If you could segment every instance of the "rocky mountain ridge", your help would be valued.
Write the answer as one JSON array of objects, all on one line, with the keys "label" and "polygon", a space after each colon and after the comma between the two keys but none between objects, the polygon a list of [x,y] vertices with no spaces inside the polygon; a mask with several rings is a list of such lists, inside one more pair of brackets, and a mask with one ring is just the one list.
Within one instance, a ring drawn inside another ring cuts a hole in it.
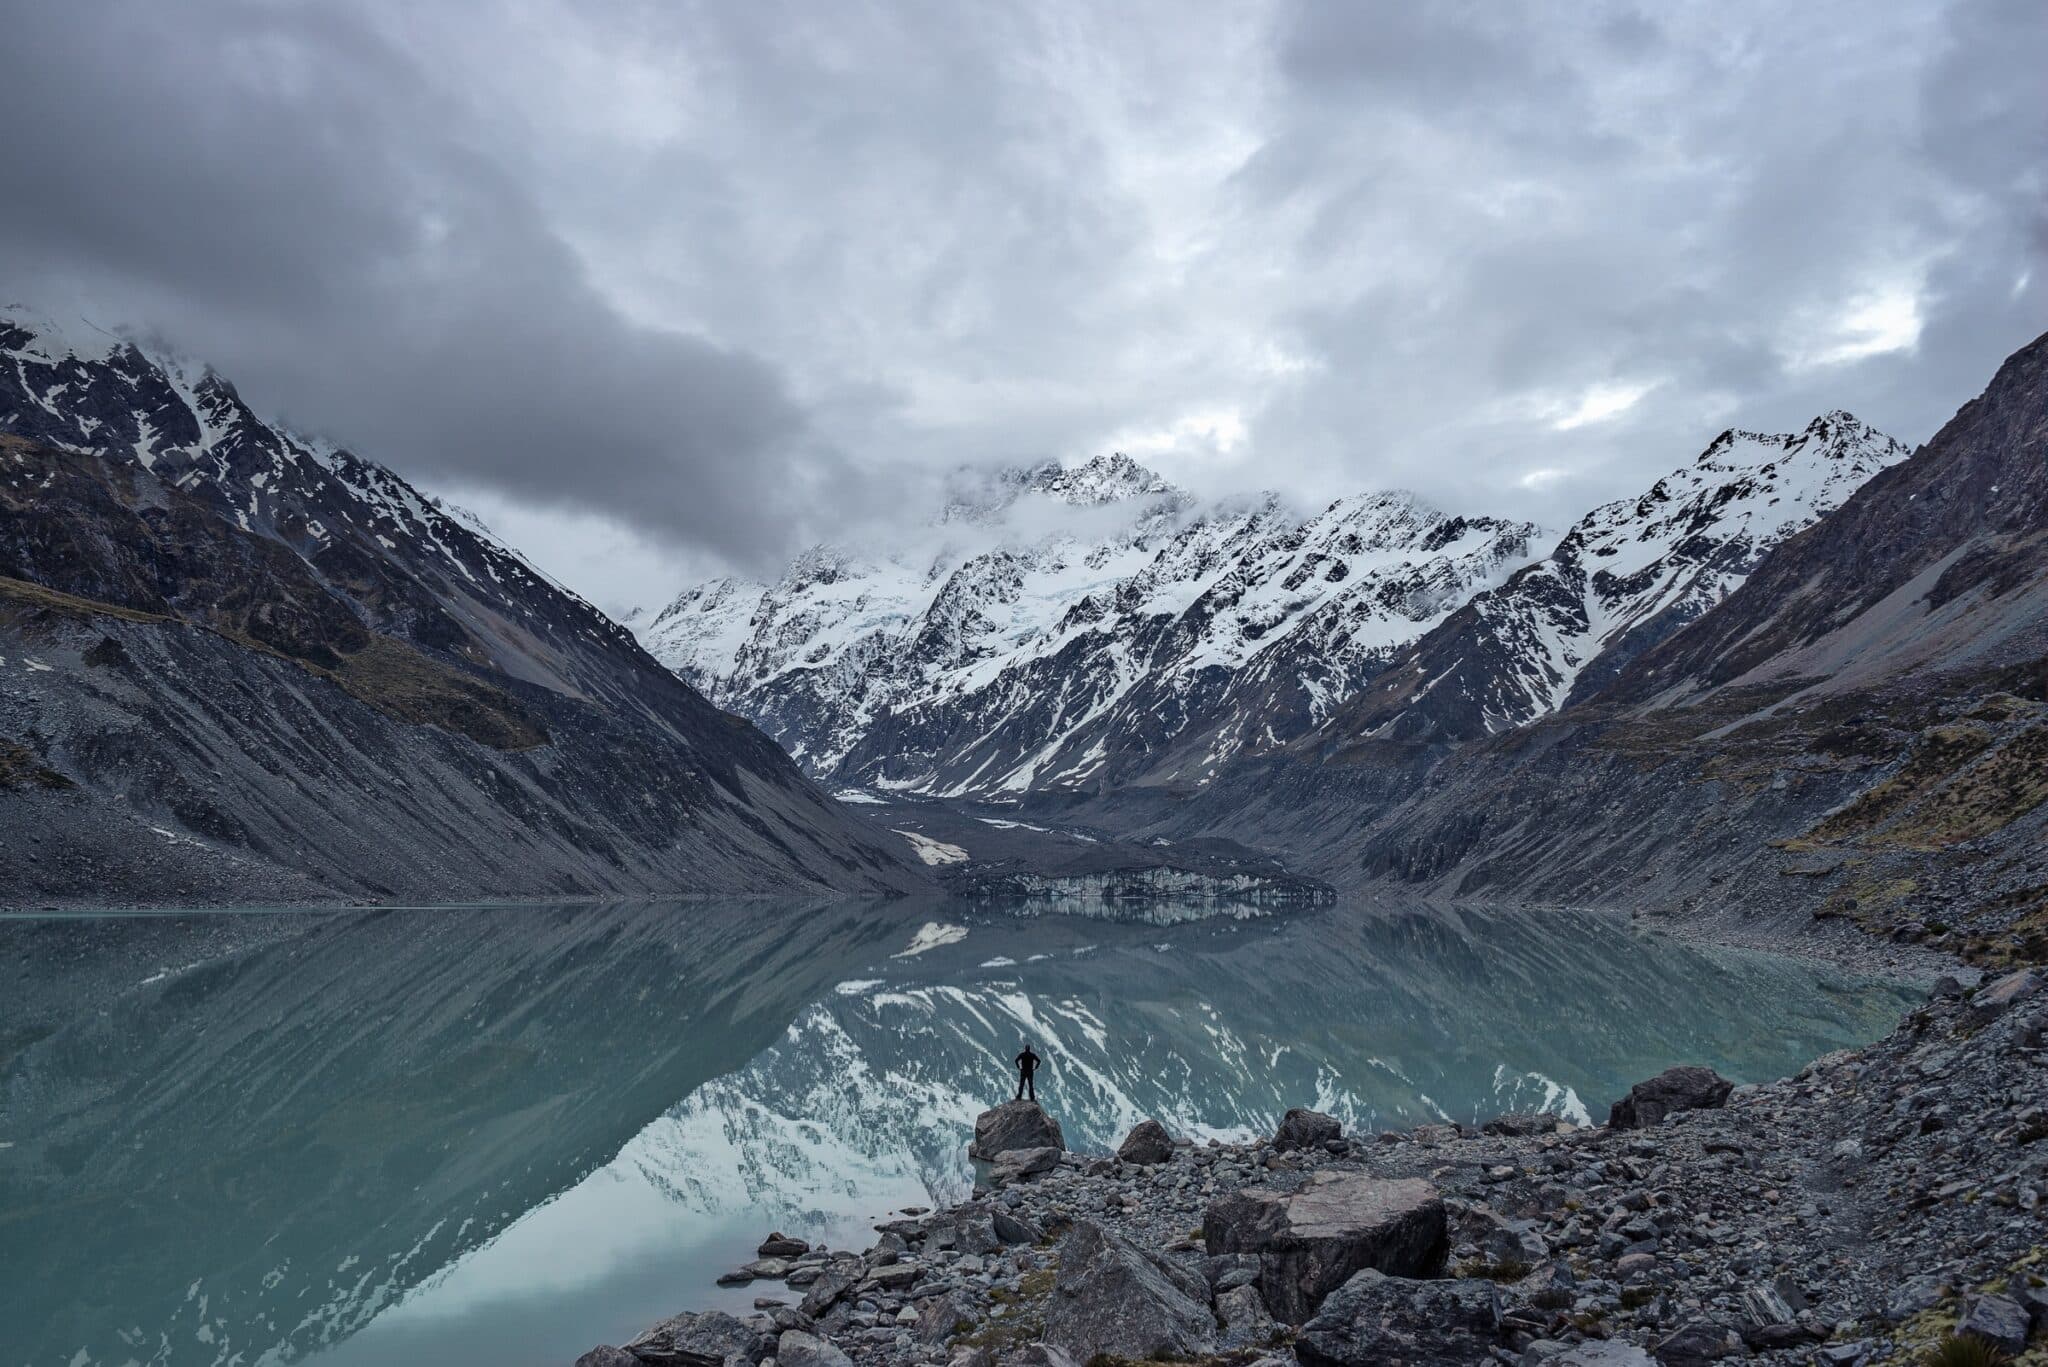
[{"label": "rocky mountain ridge", "polygon": [[1347,736],[1380,729],[1402,738],[1462,741],[1506,731],[1598,693],[1629,661],[1682,629],[1729,596],[1774,548],[1827,515],[1878,472],[1907,458],[1908,448],[1843,411],[1818,416],[1799,433],[1722,432],[1694,462],[1661,479],[1640,497],[1598,507],[1570,529],[1547,556],[1519,570],[1500,588],[1484,591],[1416,643],[1359,693],[1324,729]]},{"label": "rocky mountain ridge", "polygon": [[924,884],[901,850],[824,797],[759,733],[712,707],[641,651],[632,634],[542,576],[465,515],[436,503],[381,466],[262,421],[224,379],[119,337],[0,312],[0,707],[0,798],[21,836],[0,846],[0,883],[15,900],[441,898],[675,891],[910,888]]},{"label": "rocky mountain ridge", "polygon": [[841,783],[952,796],[1012,796],[1038,789],[1086,790],[1139,777],[1196,784],[1234,753],[1288,740],[1320,719],[1409,640],[1527,557],[1536,529],[1527,523],[1448,516],[1401,492],[1344,497],[1305,519],[1271,496],[1204,509],[1144,467],[1119,454],[1067,468],[1052,464],[998,476],[991,488],[950,502],[935,522],[937,548],[874,557],[821,546],[806,554],[773,586],[722,579],[687,590],[641,630],[650,650],[718,702],[755,719],[813,773]]},{"label": "rocky mountain ridge", "polygon": [[1725,598],[1771,549],[1819,519],[1907,449],[1848,414],[1835,411],[1790,434],[1731,431],[1640,496],[1596,508],[1541,558],[1521,565],[1538,533],[1529,525],[1447,517],[1402,494],[1351,496],[1302,521],[1274,500],[1203,510],[1127,457],[1005,473],[990,494],[949,503],[940,521],[992,526],[1016,500],[1036,495],[1081,507],[1132,501],[1146,510],[1105,540],[1060,530],[986,549],[877,560],[819,547],[772,586],[723,579],[689,589],[641,630],[652,651],[723,704],[755,718],[813,772],[842,783],[988,800],[1136,786],[1200,788],[1233,758],[1275,750],[1312,733],[1465,740],[1512,728],[1594,693],[1627,663]]},{"label": "rocky mountain ridge", "polygon": [[1839,919],[1998,965],[2048,956],[2048,623],[2048,543],[2040,532],[2048,489],[2048,337],[2021,348],[1930,442],[1872,477],[1832,514],[1779,544],[1724,601],[1625,664],[1605,687],[1521,728],[1457,744],[1348,713],[1287,754],[1254,758],[1192,800],[1107,803],[1059,812],[1139,838],[1185,838],[1219,830],[1339,885],[1379,882],[1444,896],[1619,906],[1765,940],[1805,934],[1815,919]]}]

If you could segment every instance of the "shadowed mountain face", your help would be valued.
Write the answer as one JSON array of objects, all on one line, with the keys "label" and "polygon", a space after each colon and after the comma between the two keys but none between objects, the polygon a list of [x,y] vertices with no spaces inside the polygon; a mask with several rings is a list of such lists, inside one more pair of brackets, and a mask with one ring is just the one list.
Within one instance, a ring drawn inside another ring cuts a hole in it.
[{"label": "shadowed mountain face", "polygon": [[1498,588],[1482,593],[1400,655],[1322,728],[1325,736],[1348,737],[1372,731],[1405,740],[1464,741],[1507,730],[1599,692],[1629,661],[1692,623],[1736,589],[1772,549],[1827,515],[1879,471],[1907,457],[1907,448],[1844,412],[1819,416],[1799,433],[1724,432],[1691,464],[1660,480],[1640,497],[1596,508],[1570,530],[1552,551]]},{"label": "shadowed mountain face", "polygon": [[2048,954],[2048,337],[2022,348],[1929,444],[1873,476],[1831,514],[1774,548],[1720,604],[1622,666],[1610,685],[1518,730],[1451,747],[1346,713],[1292,755],[1241,765],[1195,802],[1080,813],[1128,833],[1188,836],[1221,831],[1340,885],[1399,882],[1433,893],[1629,906],[1769,922],[1774,932],[1807,929],[1813,917],[1854,919],[1899,939],[1930,939],[1993,963]]},{"label": "shadowed mountain face", "polygon": [[2041,660],[2048,652],[2048,334],[2010,356],[1981,396],[1972,400],[1914,457],[1871,480],[1833,516],[1781,548],[1722,609],[1624,671],[1609,696],[1618,701],[1684,700],[1723,685],[1821,678],[1830,692],[1879,684],[1903,674],[1983,669]]},{"label": "shadowed mountain face", "polygon": [[293,1357],[351,1340],[336,1362],[557,1361],[685,1303],[714,1301],[711,1273],[740,1259],[768,1222],[841,1241],[893,1206],[962,1192],[972,1115],[1009,1092],[1009,1058],[1027,1035],[1049,1062],[1040,1089],[1077,1148],[1105,1149],[1146,1114],[1190,1135],[1265,1130],[1289,1104],[1318,1104],[1366,1128],[1537,1107],[1581,1117],[1668,1062],[1701,1060],[1739,1077],[1763,1077],[1886,1029],[1906,999],[1794,965],[1646,940],[1603,918],[1363,908],[1264,923],[1216,922],[1176,927],[983,916],[952,906],[751,903],[0,922],[0,986],[11,1003],[0,1045],[0,1256],[0,1361],[207,1363]]},{"label": "shadowed mountain face", "polygon": [[902,857],[811,786],[764,735],[704,702],[597,610],[550,583],[466,516],[433,502],[378,465],[262,423],[223,380],[106,336],[76,340],[18,313],[0,312],[0,818],[25,836],[0,844],[0,888],[10,900],[243,900],[330,896],[447,899],[492,895],[907,888],[923,881]]}]

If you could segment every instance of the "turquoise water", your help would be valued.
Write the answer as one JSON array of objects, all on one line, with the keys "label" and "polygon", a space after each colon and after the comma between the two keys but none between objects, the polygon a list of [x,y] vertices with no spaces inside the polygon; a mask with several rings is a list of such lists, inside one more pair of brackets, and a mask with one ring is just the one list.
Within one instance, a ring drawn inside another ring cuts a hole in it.
[{"label": "turquoise water", "polygon": [[992,914],[946,905],[755,902],[27,918],[0,927],[0,1364],[557,1363],[683,1307],[746,1304],[753,1293],[712,1286],[771,1226],[851,1247],[890,1209],[959,1196],[971,1181],[963,1149],[974,1112],[1008,1094],[1007,1060],[1027,1034],[1049,1065],[1040,1093],[1076,1148],[1108,1146],[1145,1114],[1195,1136],[1263,1130],[1289,1104],[1314,1104],[1366,1129],[1538,1107],[1596,1121],[1627,1084],[1675,1062],[1706,1062],[1743,1081],[1784,1075],[1819,1053],[1882,1035],[1913,1000],[1905,991],[1784,960],[1686,947],[1602,917],[1359,905],[1288,918],[1163,926]]}]

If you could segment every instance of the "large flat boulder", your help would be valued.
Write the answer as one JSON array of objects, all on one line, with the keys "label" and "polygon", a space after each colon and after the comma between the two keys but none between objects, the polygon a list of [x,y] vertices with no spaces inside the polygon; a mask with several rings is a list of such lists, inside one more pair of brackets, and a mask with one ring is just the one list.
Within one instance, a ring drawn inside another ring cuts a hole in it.
[{"label": "large flat boulder", "polygon": [[927,1252],[936,1252],[949,1249],[961,1254],[984,1255],[996,1252],[1003,1246],[999,1213],[984,1204],[976,1202],[959,1205],[933,1216],[924,1236]]},{"label": "large flat boulder", "polygon": [[626,1349],[645,1367],[713,1367],[758,1362],[772,1351],[770,1340],[736,1317],[720,1311],[682,1313],[663,1321],[626,1344]]},{"label": "large flat boulder", "polygon": [[974,1137],[969,1146],[969,1157],[991,1162],[1004,1152],[1016,1149],[1033,1149],[1049,1147],[1064,1151],[1064,1140],[1058,1121],[1046,1113],[1037,1102],[1020,1100],[1001,1104],[980,1114],[975,1121]]},{"label": "large flat boulder", "polygon": [[1969,1015],[1972,1023],[1981,1027],[2017,1004],[2035,997],[2043,989],[2044,975],[2036,969],[2023,968],[2006,975],[1981,989],[1970,998]]},{"label": "large flat boulder", "polygon": [[1440,1367],[1488,1363],[1501,1323],[1501,1295],[1495,1283],[1477,1279],[1409,1280],[1368,1269],[1357,1273],[1332,1292],[1302,1329],[1293,1347],[1303,1367]]},{"label": "large flat boulder", "polygon": [[1005,1150],[996,1157],[990,1169],[990,1184],[998,1187],[1024,1180],[1051,1171],[1059,1166],[1062,1152],[1058,1147],[1040,1147]]},{"label": "large flat boulder", "polygon": [[1696,1065],[1685,1065],[1671,1068],[1648,1080],[1634,1085],[1626,1097],[1611,1106],[1609,1128],[1649,1128],[1659,1124],[1669,1115],[1683,1110],[1719,1108],[1726,1103],[1734,1084],[1711,1069]]},{"label": "large flat boulder", "polygon": [[1045,1315],[1043,1340],[1084,1363],[1100,1354],[1132,1359],[1194,1357],[1212,1348],[1218,1325],[1208,1303],[1208,1288],[1203,1277],[1088,1220],[1077,1224],[1059,1247],[1060,1268]]},{"label": "large flat boulder", "polygon": [[1208,1207],[1202,1230],[1209,1255],[1250,1254],[1259,1258],[1258,1284],[1271,1314],[1289,1324],[1301,1324],[1315,1314],[1324,1298],[1361,1270],[1372,1269],[1397,1277],[1433,1277],[1442,1270],[1447,1251],[1445,1205],[1433,1185],[1421,1179],[1380,1179],[1362,1175],[1319,1173],[1296,1193],[1249,1188],[1225,1197]]},{"label": "large flat boulder", "polygon": [[784,1367],[853,1367],[852,1360],[845,1352],[829,1341],[799,1330],[782,1332],[777,1342],[776,1361]]}]

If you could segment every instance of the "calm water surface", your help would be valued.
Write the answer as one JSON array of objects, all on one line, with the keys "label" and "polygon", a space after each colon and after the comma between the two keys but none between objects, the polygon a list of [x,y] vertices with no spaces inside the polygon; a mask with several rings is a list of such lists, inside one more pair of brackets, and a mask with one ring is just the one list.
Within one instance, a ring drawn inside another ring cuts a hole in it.
[{"label": "calm water surface", "polygon": [[1880,1036],[1912,1002],[1905,990],[1778,959],[1689,948],[1599,917],[1363,905],[1270,920],[1158,925],[996,914],[951,905],[742,903],[69,917],[0,922],[0,1365],[319,1363],[323,1367],[471,1362],[556,1367],[680,1308],[748,1305],[753,1292],[712,1286],[771,1227],[856,1248],[890,1209],[960,1197],[972,1182],[963,1148],[976,1112],[1009,1092],[1008,1060],[1026,1034],[1050,1062],[1039,1092],[1077,1149],[1106,1148],[1147,1114],[1196,1137],[1265,1130],[1288,1104],[1312,1104],[1368,1129],[1534,1108],[1595,1120],[1628,1084],[1675,1062],[1705,1062],[1742,1081],[1784,1075],[1818,1053]]}]

